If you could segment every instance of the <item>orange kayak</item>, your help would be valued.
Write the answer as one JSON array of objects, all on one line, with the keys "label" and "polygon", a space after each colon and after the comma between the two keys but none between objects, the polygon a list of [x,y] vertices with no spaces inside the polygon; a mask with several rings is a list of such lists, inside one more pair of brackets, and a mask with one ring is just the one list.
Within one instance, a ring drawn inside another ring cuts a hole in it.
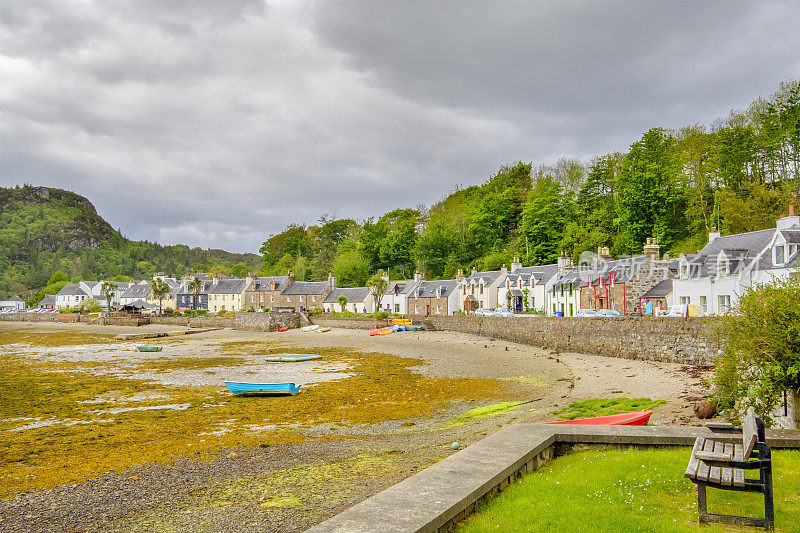
[{"label": "orange kayak", "polygon": [[370,336],[382,335],[386,335],[390,334],[394,332],[393,328],[389,327],[384,327],[386,328],[381,328],[373,330],[370,331]]},{"label": "orange kayak", "polygon": [[595,417],[560,421],[544,422],[542,424],[565,424],[588,425],[623,425],[646,426],[652,413],[651,409],[642,411],[607,416]]}]

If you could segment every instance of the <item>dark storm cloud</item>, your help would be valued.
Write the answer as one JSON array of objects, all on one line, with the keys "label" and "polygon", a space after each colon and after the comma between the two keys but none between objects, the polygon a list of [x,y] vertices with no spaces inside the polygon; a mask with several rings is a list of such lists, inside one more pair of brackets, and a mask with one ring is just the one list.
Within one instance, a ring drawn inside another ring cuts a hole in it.
[{"label": "dark storm cloud", "polygon": [[359,218],[437,200],[456,184],[481,182],[505,162],[554,160],[563,155],[585,157],[625,148],[651,126],[674,127],[711,120],[776,89],[779,82],[798,75],[796,20],[800,11],[794,3],[716,2],[353,2],[149,1],[125,2],[0,2],[0,185],[28,182],[72,189],[92,199],[102,215],[129,237],[248,251],[292,221],[313,223],[323,213]]}]

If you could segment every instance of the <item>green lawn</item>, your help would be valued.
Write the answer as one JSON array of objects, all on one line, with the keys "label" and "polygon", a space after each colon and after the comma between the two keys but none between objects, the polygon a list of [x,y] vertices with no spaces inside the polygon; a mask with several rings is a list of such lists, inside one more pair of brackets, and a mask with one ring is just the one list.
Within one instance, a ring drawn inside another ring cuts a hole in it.
[{"label": "green lawn", "polygon": [[[460,524],[459,532],[515,531],[524,532],[552,531],[563,532],[668,532],[691,531],[714,532],[731,531],[730,526],[710,525],[699,526],[696,495],[693,484],[683,476],[691,447],[673,448],[612,449],[580,451],[556,459],[547,466],[523,477]],[[773,450],[776,531],[800,531],[800,450]],[[720,514],[740,514],[763,517],[763,496],[758,494],[708,489],[709,512]],[[753,529],[739,528],[734,530],[756,531]]]},{"label": "green lawn", "polygon": [[602,398],[593,398],[572,403],[568,406],[560,410],[551,412],[548,414],[558,416],[558,420],[570,420],[583,418],[614,415],[645,410],[650,410],[658,406],[665,404],[666,400],[652,400],[649,398],[618,398],[614,399]]}]

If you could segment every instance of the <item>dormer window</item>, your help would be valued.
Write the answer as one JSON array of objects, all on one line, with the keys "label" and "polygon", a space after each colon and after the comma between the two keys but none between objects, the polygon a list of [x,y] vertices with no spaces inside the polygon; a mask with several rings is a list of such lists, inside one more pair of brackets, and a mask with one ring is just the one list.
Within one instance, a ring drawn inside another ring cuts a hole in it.
[{"label": "dormer window", "polygon": [[785,263],[785,247],[782,245],[775,247],[775,251],[774,255],[775,259],[774,264],[777,265],[781,265]]},{"label": "dormer window", "polygon": [[728,263],[727,258],[721,257],[717,259],[717,276],[724,276],[728,275],[729,266]]},{"label": "dormer window", "polygon": [[680,278],[683,279],[687,279],[688,277],[688,264],[684,263],[680,265]]}]

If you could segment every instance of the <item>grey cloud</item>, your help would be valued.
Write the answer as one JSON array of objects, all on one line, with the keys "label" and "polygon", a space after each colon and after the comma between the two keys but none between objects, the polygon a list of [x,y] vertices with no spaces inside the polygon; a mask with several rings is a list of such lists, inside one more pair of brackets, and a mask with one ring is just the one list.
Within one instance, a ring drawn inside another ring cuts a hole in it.
[{"label": "grey cloud", "polygon": [[358,219],[438,200],[456,184],[479,183],[505,163],[516,161],[552,161],[563,155],[584,157],[624,148],[651,126],[676,127],[725,115],[732,106],[744,105],[799,72],[793,53],[800,41],[792,25],[799,11],[793,3],[707,2],[593,2],[487,3],[265,2],[171,1],[129,1],[0,3],[0,184],[38,183],[71,189],[90,198],[104,217],[130,237],[254,252],[265,237],[294,222],[314,223],[323,212]]}]

